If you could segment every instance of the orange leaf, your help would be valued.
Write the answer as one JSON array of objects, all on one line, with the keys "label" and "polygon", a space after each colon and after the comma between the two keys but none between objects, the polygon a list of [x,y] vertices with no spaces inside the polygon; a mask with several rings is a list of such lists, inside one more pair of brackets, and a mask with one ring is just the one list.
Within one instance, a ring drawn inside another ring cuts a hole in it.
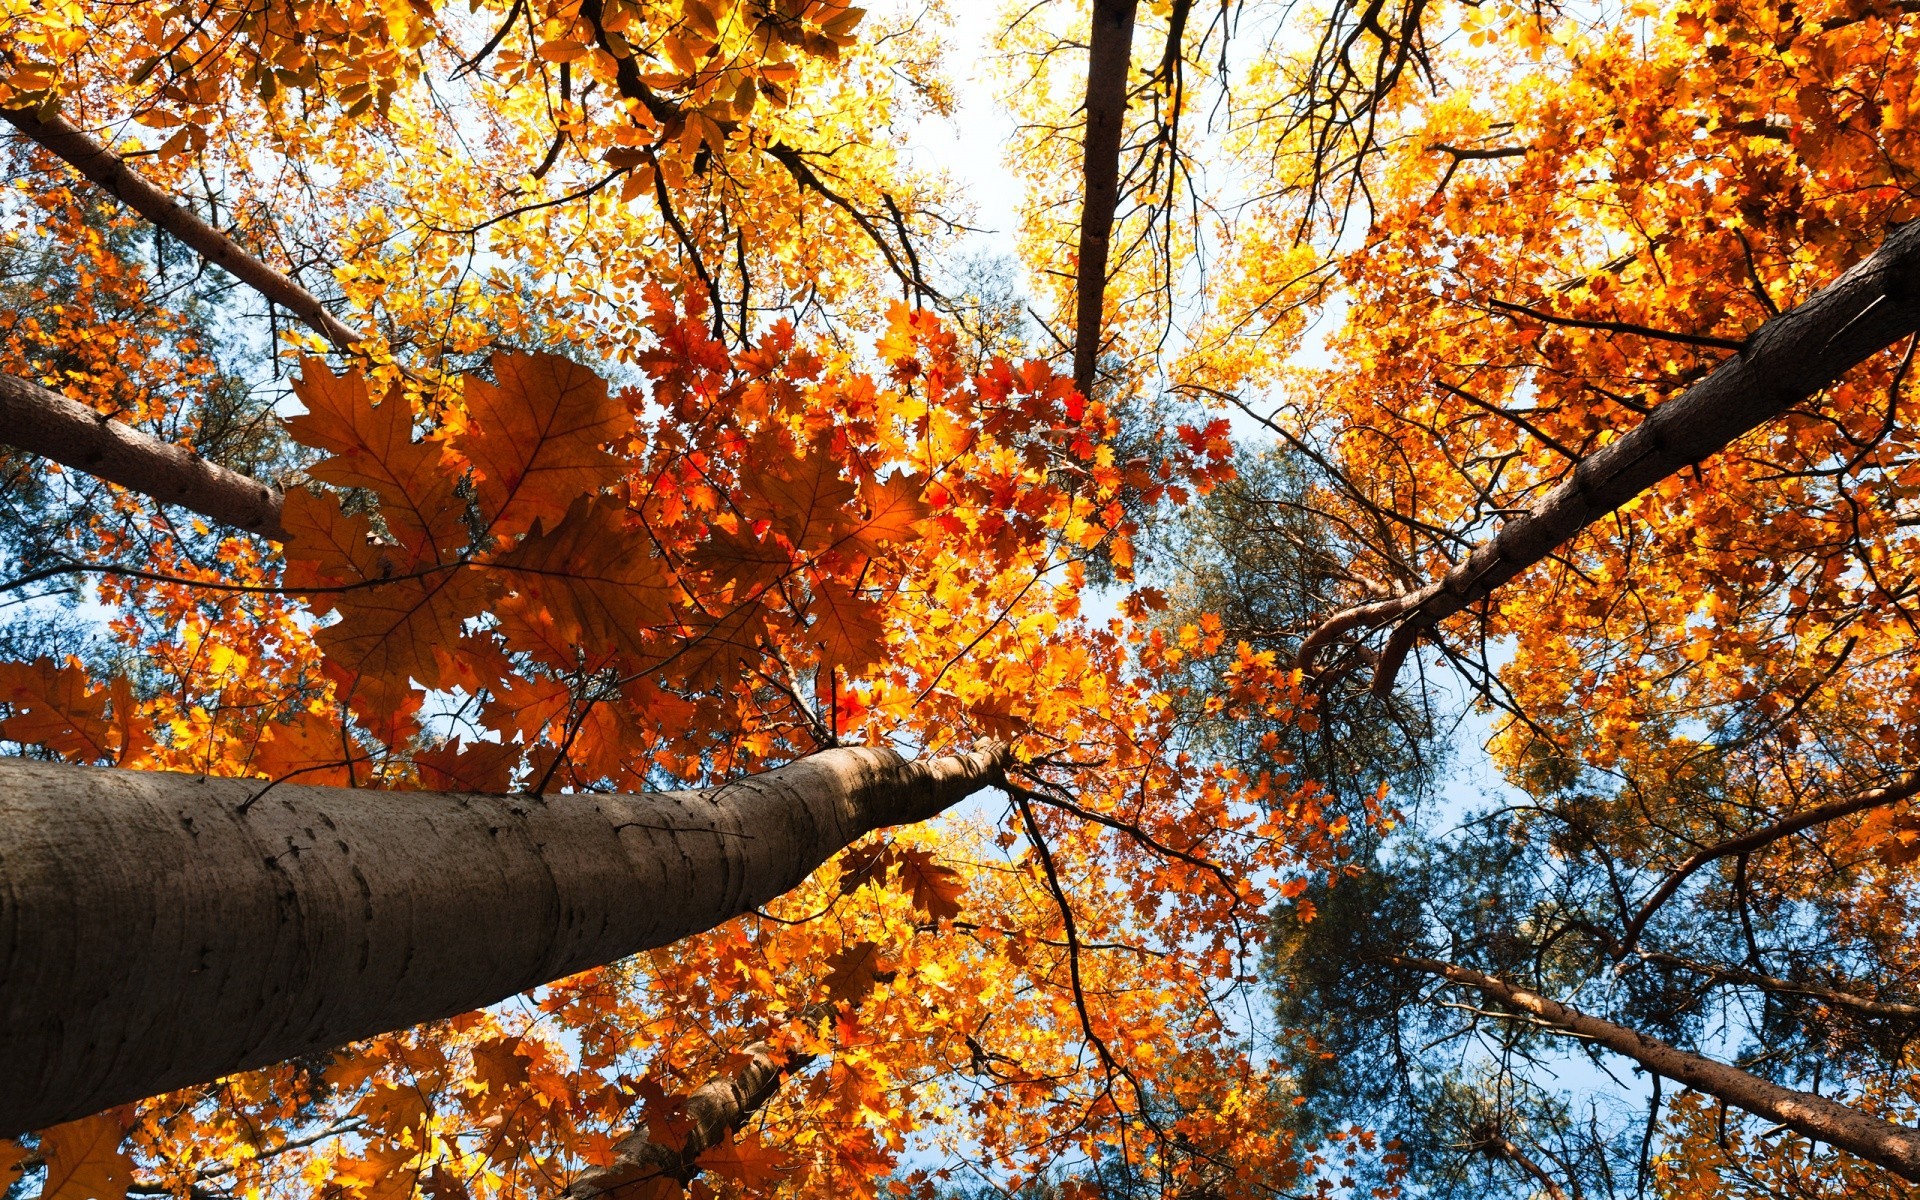
[{"label": "orange leaf", "polygon": [[434,790],[500,794],[507,791],[511,781],[512,770],[521,757],[522,748],[519,744],[483,741],[465,744],[456,739],[434,749],[416,753],[413,760],[420,772],[423,785]]},{"label": "orange leaf", "polygon": [[41,1134],[41,1153],[46,1162],[47,1178],[39,1200],[124,1200],[133,1180],[133,1161],[121,1148],[126,1126],[122,1118],[130,1116],[130,1110],[122,1109],[103,1113],[54,1127]]},{"label": "orange leaf", "polygon": [[477,1080],[485,1084],[490,1095],[497,1097],[509,1088],[527,1083],[532,1060],[520,1051],[520,1037],[483,1041],[473,1048],[474,1075]]},{"label": "orange leaf", "polygon": [[850,525],[850,507],[858,494],[854,484],[842,478],[825,437],[810,444],[798,458],[769,447],[758,447],[741,473],[739,510],[749,521],[765,521],[797,550],[810,551],[831,547]]},{"label": "orange leaf", "polygon": [[922,498],[923,481],[917,476],[895,471],[886,481],[870,480],[859,491],[867,514],[840,545],[847,552],[870,555],[877,554],[888,545],[904,543],[919,538],[918,523],[929,515],[930,509]]},{"label": "orange leaf", "polygon": [[[535,627],[548,621],[560,644],[582,648],[590,658],[617,652],[634,665],[649,656],[649,631],[670,622],[674,589],[664,564],[645,533],[627,529],[623,508],[613,500],[579,497],[550,533],[538,528],[497,562],[497,572],[512,590],[495,608],[509,646],[536,652],[553,646],[556,639]],[[574,655],[568,654],[560,667],[574,668]]]},{"label": "orange leaf", "polygon": [[779,1182],[780,1177],[791,1172],[797,1164],[791,1156],[768,1146],[756,1136],[750,1139],[724,1142],[711,1147],[695,1160],[698,1166],[716,1173],[738,1184],[743,1188],[755,1191]]},{"label": "orange leaf", "polygon": [[345,786],[364,781],[371,761],[336,717],[304,708],[297,711],[290,722],[267,724],[249,765],[270,778],[314,785]]},{"label": "orange leaf", "polygon": [[0,722],[0,737],[27,744],[44,746],[72,762],[97,762],[114,759],[121,740],[107,714],[109,689],[88,689],[86,669],[75,659],[57,667],[50,658],[41,657],[31,664],[0,661],[0,699],[10,706],[12,714]]},{"label": "orange leaf", "polygon": [[321,360],[310,358],[303,361],[301,378],[294,382],[294,391],[308,412],[284,422],[294,440],[332,453],[309,470],[314,478],[343,487],[367,488],[380,497],[382,515],[391,531],[412,551],[408,565],[438,560],[437,552],[466,542],[461,520],[463,506],[455,491],[456,470],[440,445],[413,441],[413,410],[402,389],[396,385],[381,404],[372,404],[364,377],[358,366],[336,377]]},{"label": "orange leaf", "polygon": [[820,580],[815,583],[811,608],[812,623],[808,630],[809,636],[820,648],[824,662],[855,673],[880,659],[884,652],[883,610],[878,603],[861,598],[831,581]]},{"label": "orange leaf", "polygon": [[822,982],[831,1000],[843,1000],[857,1006],[883,976],[889,975],[889,969],[881,955],[879,945],[870,941],[860,941],[826,958],[830,970]]},{"label": "orange leaf", "polygon": [[477,495],[491,534],[506,538],[529,530],[536,521],[558,522],[578,498],[601,490],[619,477],[622,461],[601,447],[631,431],[631,417],[622,401],[609,396],[605,381],[588,369],[556,355],[496,354],[491,361],[494,383],[469,375],[464,382],[468,427],[453,439],[453,447],[475,467]]},{"label": "orange leaf", "polygon": [[327,656],[327,666],[358,714],[379,714],[405,704],[415,691],[413,681],[430,688],[454,685],[449,657],[434,650],[458,643],[464,621],[487,610],[495,584],[470,568],[406,568],[393,547],[374,542],[366,515],[345,513],[337,500],[296,488],[288,493],[283,510],[289,587],[312,594],[316,611],[337,610],[342,619],[317,631],[314,637]]}]

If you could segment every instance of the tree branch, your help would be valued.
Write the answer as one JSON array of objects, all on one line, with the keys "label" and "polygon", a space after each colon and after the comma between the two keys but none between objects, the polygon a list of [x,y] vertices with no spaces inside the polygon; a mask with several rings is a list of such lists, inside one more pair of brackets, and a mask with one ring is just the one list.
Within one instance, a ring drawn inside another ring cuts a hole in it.
[{"label": "tree branch", "polygon": [[1076,318],[1073,379],[1082,396],[1091,395],[1100,343],[1111,231],[1118,202],[1118,163],[1125,118],[1136,0],[1095,0],[1093,6],[1085,110],[1083,209],[1079,233],[1076,285]]},{"label": "tree branch", "polygon": [[1763,827],[1694,852],[1672,869],[1629,921],[1611,955],[1618,960],[1633,952],[1638,940],[1654,913],[1667,902],[1690,876],[1705,865],[1723,858],[1745,855],[1811,827],[1872,808],[1899,802],[1920,794],[1920,773],[1913,773],[1899,782],[1807,810]]},{"label": "tree branch", "polygon": [[1646,1069],[1887,1168],[1906,1180],[1920,1182],[1920,1131],[1854,1110],[1829,1098],[1783,1087],[1733,1066],[1676,1048],[1610,1021],[1581,1012],[1538,993],[1455,964],[1412,956],[1386,955],[1386,963],[1436,976],[1453,984],[1470,987],[1502,1005],[1523,1012],[1547,1027],[1597,1044],[1634,1061]]},{"label": "tree branch", "polygon": [[0,441],[217,521],[276,541],[286,540],[281,525],[282,493],[277,488],[210,462],[183,447],[146,435],[83,404],[27,380],[0,373]]},{"label": "tree branch", "polygon": [[273,303],[290,311],[339,349],[349,350],[358,336],[325,308],[315,295],[245,251],[238,244],[133,170],[118,154],[56,115],[43,120],[29,111],[0,109],[0,116],[24,134],[209,261],[230,273]]},{"label": "tree branch", "polygon": [[1335,614],[1303,641],[1297,664],[1311,674],[1314,655],[1347,629],[1393,623],[1395,627],[1380,655],[1373,686],[1377,695],[1389,694],[1400,665],[1423,630],[1487,597],[1498,587],[1547,558],[1599,517],[1610,513],[1663,478],[1724,448],[1728,443],[1820,392],[1857,364],[1920,328],[1920,221],[1894,228],[1880,248],[1810,300],[1761,325],[1738,352],[1677,398],[1658,406],[1639,426],[1579,462],[1566,480],[1436,581],[1384,604],[1373,604]]}]

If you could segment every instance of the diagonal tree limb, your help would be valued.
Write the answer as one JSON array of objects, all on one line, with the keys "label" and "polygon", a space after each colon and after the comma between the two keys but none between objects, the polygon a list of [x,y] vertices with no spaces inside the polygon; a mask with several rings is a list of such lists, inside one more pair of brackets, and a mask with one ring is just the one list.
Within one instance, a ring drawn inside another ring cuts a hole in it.
[{"label": "diagonal tree limb", "polygon": [[1911,774],[1895,783],[1815,807],[1750,832],[1695,851],[1673,868],[1634,914],[1610,952],[1616,960],[1631,954],[1650,919],[1677,891],[1690,876],[1709,863],[1729,857],[1745,855],[1814,826],[1867,810],[1903,801],[1920,794],[1920,773]]},{"label": "diagonal tree limb", "polygon": [[117,153],[57,115],[43,118],[29,111],[0,109],[0,117],[31,139],[205,258],[253,288],[270,302],[290,311],[339,349],[349,351],[359,336],[326,309],[315,295],[241,248],[238,244],[132,169]]},{"label": "diagonal tree limb", "polygon": [[1879,249],[1804,303],[1761,325],[1746,341],[1745,348],[1679,396],[1655,408],[1642,424],[1578,463],[1568,478],[1436,581],[1391,601],[1337,612],[1303,641],[1296,663],[1311,675],[1315,657],[1339,636],[1357,628],[1394,627],[1379,658],[1373,686],[1377,694],[1389,692],[1401,664],[1423,630],[1489,596],[1496,588],[1547,558],[1596,519],[1615,510],[1662,479],[1723,449],[1727,444],[1829,387],[1853,366],[1920,329],[1920,221],[1893,228]]},{"label": "diagonal tree limb", "polygon": [[1008,759],[1004,745],[981,742],[968,752],[911,762],[886,749],[845,746],[702,791],[546,796],[376,791],[0,759],[0,1137],[36,1129],[169,1089],[484,1006],[546,982],[714,927],[796,886],[822,862],[873,829],[927,820],[1000,778]]},{"label": "diagonal tree limb", "polygon": [[1133,32],[1137,0],[1094,0],[1085,105],[1084,188],[1078,247],[1073,380],[1083,397],[1092,393],[1099,349],[1112,227],[1118,203],[1119,158],[1127,103]]},{"label": "diagonal tree limb", "polygon": [[1779,994],[1800,996],[1817,1001],[1830,1008],[1844,1009],[1862,1017],[1920,1025],[1920,1005],[1877,999],[1815,984],[1784,979],[1739,967],[1701,962],[1676,955],[1646,950],[1633,951],[1641,960],[1705,976],[1712,980],[1756,988]]},{"label": "diagonal tree limb", "polygon": [[[766,1039],[744,1046],[737,1052],[742,1061],[686,1095],[681,1116],[686,1131],[677,1144],[656,1141],[654,1132],[643,1124],[616,1143],[611,1163],[585,1171],[560,1193],[558,1200],[598,1200],[659,1178],[684,1183],[700,1172],[699,1156],[739,1131],[778,1091],[787,1079],[814,1063],[816,1054],[781,1049]],[[812,1025],[832,1014],[831,1006],[815,1005],[803,1011],[795,1020]]]},{"label": "diagonal tree limb", "polygon": [[1386,955],[1387,964],[1432,975],[1456,985],[1472,988],[1504,1007],[1522,1012],[1544,1026],[1595,1043],[1634,1061],[1651,1072],[1686,1085],[1753,1114],[1776,1121],[1816,1141],[1827,1143],[1884,1167],[1907,1180],[1920,1182],[1920,1130],[1871,1116],[1826,1097],[1786,1088],[1736,1067],[1677,1048],[1610,1021],[1586,1014],[1541,994],[1453,963],[1412,956]]},{"label": "diagonal tree limb", "polygon": [[281,526],[282,492],[254,478],[223,468],[178,445],[144,434],[83,404],[27,380],[0,373],[0,441],[227,525],[277,541],[285,540]]}]

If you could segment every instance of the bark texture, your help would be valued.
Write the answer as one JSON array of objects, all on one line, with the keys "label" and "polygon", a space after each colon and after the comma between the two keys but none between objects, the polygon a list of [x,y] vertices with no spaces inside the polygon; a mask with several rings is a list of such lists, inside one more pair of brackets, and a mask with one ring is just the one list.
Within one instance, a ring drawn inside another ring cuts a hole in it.
[{"label": "bark texture", "polygon": [[1488,596],[1493,590],[1549,556],[1596,519],[1616,509],[1663,478],[1716,453],[1732,441],[1830,386],[1852,367],[1920,328],[1920,221],[1894,228],[1880,248],[1809,300],[1759,326],[1740,351],[1678,397],[1659,406],[1642,424],[1578,463],[1569,478],[1435,582],[1403,596],[1337,613],[1302,642],[1297,661],[1310,673],[1315,655],[1344,633],[1389,623],[1396,625],[1379,658],[1373,687],[1384,695],[1420,632]]},{"label": "bark texture", "polygon": [[1082,395],[1091,396],[1100,346],[1111,231],[1118,202],[1119,157],[1124,124],[1137,0],[1094,0],[1091,22],[1089,62],[1085,108],[1087,119],[1084,147],[1084,193],[1078,245],[1076,313],[1073,378]]},{"label": "bark texture", "polygon": [[285,539],[281,526],[282,494],[277,488],[209,462],[183,447],[146,435],[83,404],[27,380],[0,374],[0,441],[234,527],[278,541]]},{"label": "bark texture", "polygon": [[243,250],[238,244],[136,172],[112,150],[57,115],[43,118],[30,111],[0,109],[0,116],[24,134],[202,256],[290,312],[342,350],[350,348],[357,338],[353,331],[327,311],[315,295]]},{"label": "bark texture", "polygon": [[1687,1052],[1605,1019],[1587,1015],[1542,995],[1456,964],[1415,957],[1390,956],[1387,961],[1397,966],[1418,970],[1476,990],[1507,1007],[1529,1014],[1544,1024],[1599,1044],[1640,1064],[1643,1068],[1715,1097],[1748,1112],[1776,1121],[1814,1140],[1832,1145],[1884,1167],[1907,1180],[1920,1182],[1920,1131],[1871,1116],[1824,1097],[1786,1088],[1728,1064]]},{"label": "bark texture", "polygon": [[143,1096],[483,1006],[540,984],[711,928],[792,888],[835,852],[872,829],[925,820],[1002,777],[1005,747],[985,744],[964,755],[909,763],[883,748],[836,748],[764,774],[702,791],[633,795],[506,796],[357,790],[0,760],[0,1130],[0,1136],[53,1124]]}]

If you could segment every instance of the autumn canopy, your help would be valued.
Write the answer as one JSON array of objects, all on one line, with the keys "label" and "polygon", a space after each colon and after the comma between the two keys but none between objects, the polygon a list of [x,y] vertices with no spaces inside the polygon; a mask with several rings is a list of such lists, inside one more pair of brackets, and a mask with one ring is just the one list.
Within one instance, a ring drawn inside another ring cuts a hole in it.
[{"label": "autumn canopy", "polygon": [[7,1200],[720,1200],[726,1198],[1269,1200],[1296,1197],[1911,1197],[1920,1172],[1920,439],[1910,379],[1920,328],[1920,7],[1907,1],[1091,0],[1007,7],[807,0],[0,0],[0,1186]]}]

